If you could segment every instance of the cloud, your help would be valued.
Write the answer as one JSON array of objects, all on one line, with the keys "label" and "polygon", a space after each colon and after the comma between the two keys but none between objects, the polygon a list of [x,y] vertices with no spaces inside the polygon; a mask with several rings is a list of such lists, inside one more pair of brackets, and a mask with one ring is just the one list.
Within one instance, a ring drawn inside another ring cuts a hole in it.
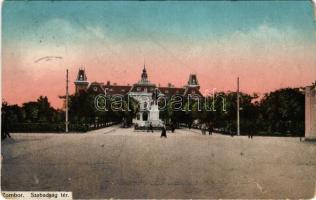
[{"label": "cloud", "polygon": [[[88,40],[90,44],[92,40],[96,43],[101,42],[97,40],[106,40],[106,32],[104,28],[97,25],[94,26],[82,24],[75,24],[61,18],[55,18],[50,20],[49,20],[37,28],[34,37],[39,37],[37,36],[43,37],[44,42],[54,43],[51,45],[62,44],[69,44],[67,45],[73,44],[77,45],[80,44],[84,44]],[[44,33],[46,35],[41,35]]]},{"label": "cloud", "polygon": [[236,31],[229,36],[221,38],[217,43],[217,47],[223,50],[222,53],[230,55],[237,55],[240,57],[251,57],[256,56],[259,58],[263,56],[266,59],[273,58],[279,56],[284,56],[289,54],[298,53],[305,48],[304,38],[301,38],[298,31],[289,26],[285,27],[276,27],[264,22],[258,26],[251,29],[247,31]]}]

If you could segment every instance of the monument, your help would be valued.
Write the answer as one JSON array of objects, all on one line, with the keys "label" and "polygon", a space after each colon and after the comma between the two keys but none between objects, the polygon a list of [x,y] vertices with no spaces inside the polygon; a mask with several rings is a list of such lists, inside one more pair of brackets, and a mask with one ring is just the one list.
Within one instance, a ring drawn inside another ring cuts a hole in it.
[{"label": "monument", "polygon": [[146,69],[144,64],[143,72],[142,70],[141,80],[133,85],[133,86],[128,93],[128,95],[135,99],[139,104],[139,111],[136,115],[136,119],[133,119],[133,123],[138,125],[140,127],[148,127],[150,123],[151,123],[153,127],[160,127],[164,124],[163,123],[159,118],[158,98],[161,93],[156,85],[152,83],[149,81]]},{"label": "monument", "polygon": [[149,114],[149,118],[148,122],[152,124],[152,126],[156,127],[160,127],[164,124],[163,123],[159,118],[159,113],[158,102],[159,92],[157,88],[156,88],[154,92],[152,94],[152,105],[150,107]]},{"label": "monument", "polygon": [[316,81],[314,85],[313,83],[313,86],[307,86],[305,89],[305,138],[307,139],[311,139],[316,140]]}]

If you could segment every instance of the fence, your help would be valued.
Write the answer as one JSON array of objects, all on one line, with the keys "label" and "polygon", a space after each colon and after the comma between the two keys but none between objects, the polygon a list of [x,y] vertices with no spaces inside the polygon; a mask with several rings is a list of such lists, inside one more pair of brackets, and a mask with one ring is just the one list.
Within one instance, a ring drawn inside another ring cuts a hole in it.
[{"label": "fence", "polygon": [[[32,133],[30,132],[37,133],[35,132],[42,133],[60,133],[65,132],[65,124],[63,123],[16,123],[12,124],[8,124],[7,127],[8,131],[12,133],[16,132],[25,133]],[[103,128],[114,125],[120,123],[118,122],[105,122],[107,123],[98,124],[78,123],[70,123],[68,129],[69,127],[69,132],[86,132],[92,130]]]}]

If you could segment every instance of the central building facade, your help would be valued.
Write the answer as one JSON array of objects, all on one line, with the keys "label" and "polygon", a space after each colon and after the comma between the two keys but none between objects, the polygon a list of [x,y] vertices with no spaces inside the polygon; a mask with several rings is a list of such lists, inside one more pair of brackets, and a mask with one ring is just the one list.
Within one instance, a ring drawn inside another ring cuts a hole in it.
[{"label": "central building facade", "polygon": [[182,87],[175,87],[171,84],[165,87],[158,86],[150,81],[147,72],[146,67],[144,64],[141,75],[140,80],[132,85],[118,85],[115,83],[113,84],[109,81],[105,84],[101,82],[95,82],[89,83],[87,77],[85,69],[79,69],[77,77],[75,83],[75,91],[77,94],[84,90],[89,93],[100,94],[105,94],[109,96],[118,95],[128,95],[134,99],[139,102],[139,112],[133,122],[141,126],[145,126],[152,122],[154,126],[159,126],[159,112],[157,109],[157,102],[155,102],[155,98],[160,97],[170,98],[175,95],[179,95],[185,97],[189,95],[195,98],[202,98],[203,96],[199,90],[200,86],[198,82],[196,74],[190,74],[186,85]]}]

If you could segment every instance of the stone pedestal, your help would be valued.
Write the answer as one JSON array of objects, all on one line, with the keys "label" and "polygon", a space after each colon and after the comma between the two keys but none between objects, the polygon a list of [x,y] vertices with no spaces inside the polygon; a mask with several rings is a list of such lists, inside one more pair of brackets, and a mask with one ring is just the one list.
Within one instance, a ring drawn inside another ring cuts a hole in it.
[{"label": "stone pedestal", "polygon": [[305,138],[308,139],[316,139],[316,87],[314,86],[309,86],[305,88]]},{"label": "stone pedestal", "polygon": [[162,126],[162,122],[159,118],[159,112],[158,105],[154,105],[156,104],[152,105],[149,111],[149,119],[148,121],[150,124],[151,122],[154,127],[158,127]]}]

